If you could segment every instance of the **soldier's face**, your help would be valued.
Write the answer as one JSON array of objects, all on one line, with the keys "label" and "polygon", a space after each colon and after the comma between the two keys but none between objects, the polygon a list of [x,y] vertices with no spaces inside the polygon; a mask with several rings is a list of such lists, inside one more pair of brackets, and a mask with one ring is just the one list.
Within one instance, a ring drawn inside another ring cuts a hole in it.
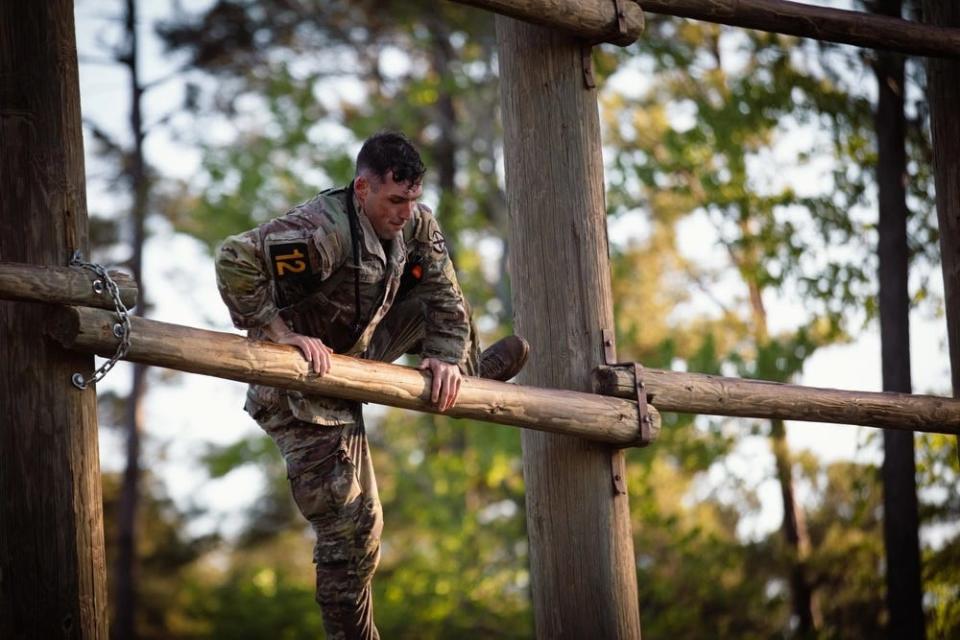
[{"label": "soldier's face", "polygon": [[355,183],[356,193],[365,213],[380,239],[390,240],[400,235],[405,225],[411,218],[417,201],[422,194],[422,182],[412,184],[394,181],[392,172],[388,172],[382,181],[374,177],[357,176]]}]

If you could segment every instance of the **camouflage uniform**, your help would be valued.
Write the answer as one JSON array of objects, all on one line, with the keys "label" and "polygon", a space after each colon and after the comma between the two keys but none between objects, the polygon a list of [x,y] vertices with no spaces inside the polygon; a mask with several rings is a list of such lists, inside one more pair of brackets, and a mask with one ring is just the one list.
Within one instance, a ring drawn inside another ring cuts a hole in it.
[{"label": "camouflage uniform", "polygon": [[[356,306],[353,249],[347,206],[348,189],[328,191],[253,230],[227,239],[216,251],[217,284],[235,325],[254,338],[264,337],[262,328],[279,315],[294,332],[319,338],[338,353],[388,361],[419,348],[421,356],[458,364],[466,374],[476,372],[478,352],[472,324],[437,222],[428,207],[418,204],[401,237],[382,243],[357,205],[361,239],[359,268],[360,322],[354,325]],[[321,606],[328,638],[378,638],[373,622],[370,583],[379,559],[382,512],[359,403],[262,386],[250,385],[245,409],[276,442],[286,462],[294,499],[316,532],[317,601]]]}]

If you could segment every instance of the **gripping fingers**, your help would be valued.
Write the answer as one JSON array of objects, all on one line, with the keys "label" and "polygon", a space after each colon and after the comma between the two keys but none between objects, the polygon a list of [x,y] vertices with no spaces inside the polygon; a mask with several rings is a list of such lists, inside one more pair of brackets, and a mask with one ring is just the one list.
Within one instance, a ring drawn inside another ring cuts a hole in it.
[{"label": "gripping fingers", "polygon": [[328,373],[331,367],[330,348],[328,347],[319,340],[315,340],[313,341],[314,350],[314,368],[318,375],[322,377]]},{"label": "gripping fingers", "polygon": [[319,339],[300,336],[293,343],[299,348],[302,353],[305,360],[309,363],[313,370],[318,376],[322,376],[329,372],[331,364],[330,356],[331,350]]},{"label": "gripping fingers", "polygon": [[431,401],[434,405],[439,405],[440,395],[443,384],[442,378],[438,369],[438,367],[431,367],[432,378]]},{"label": "gripping fingers", "polygon": [[462,380],[457,369],[452,367],[445,367],[443,373],[443,387],[440,408],[441,412],[445,412],[453,406],[458,396]]}]

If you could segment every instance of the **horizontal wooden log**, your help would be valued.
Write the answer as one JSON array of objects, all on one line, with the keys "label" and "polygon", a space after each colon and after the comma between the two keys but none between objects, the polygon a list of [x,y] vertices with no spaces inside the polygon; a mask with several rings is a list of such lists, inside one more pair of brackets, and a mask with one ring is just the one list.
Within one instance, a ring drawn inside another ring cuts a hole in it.
[{"label": "horizontal wooden log", "polygon": [[[125,360],[245,382],[256,383],[304,392],[436,413],[429,401],[430,375],[413,368],[337,355],[333,355],[331,369],[323,378],[310,373],[306,362],[295,347],[253,340],[236,335],[132,317],[131,348]],[[636,402],[592,394],[523,386],[469,377],[463,380],[457,403],[443,415],[486,421],[569,435],[624,447],[638,445],[639,425]],[[116,350],[117,338],[113,335],[114,313],[83,307],[66,307],[51,328],[52,336],[67,348],[109,356]],[[654,436],[660,431],[659,414],[650,406]]]},{"label": "horizontal wooden log", "polygon": [[875,14],[816,6],[783,0],[637,0],[644,11],[772,32],[924,56],[960,58],[960,29],[941,27]]},{"label": "horizontal wooden log", "polygon": [[[691,373],[643,368],[643,378],[648,400],[661,411],[861,425],[897,430],[960,434],[960,400],[942,397],[884,392],[849,391]],[[625,398],[636,397],[633,368],[615,367],[598,367],[595,373],[596,390],[601,394]]]},{"label": "horizontal wooden log", "polygon": [[[636,41],[644,29],[644,16],[640,6],[633,0],[538,0],[453,0],[459,3],[473,6],[530,23],[563,31],[593,43],[606,42],[626,46]],[[618,20],[617,7],[623,11]]]},{"label": "horizontal wooden log", "polygon": [[[112,299],[104,286],[101,293],[97,293],[94,288],[94,282],[99,279],[93,272],[77,267],[44,266],[7,262],[0,262],[0,299],[23,301],[42,302],[89,306],[110,309],[114,308]],[[128,309],[136,306],[138,295],[137,284],[131,276],[122,272],[110,270],[109,275],[117,283],[122,301]]]}]

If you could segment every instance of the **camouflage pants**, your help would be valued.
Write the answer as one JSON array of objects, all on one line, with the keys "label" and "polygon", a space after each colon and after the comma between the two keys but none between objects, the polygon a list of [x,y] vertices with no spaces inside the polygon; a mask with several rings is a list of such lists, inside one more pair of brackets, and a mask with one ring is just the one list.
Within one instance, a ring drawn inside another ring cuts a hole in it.
[{"label": "camouflage pants", "polygon": [[[318,425],[297,420],[290,413],[284,420],[275,415],[262,425],[278,446],[285,459],[293,496],[302,514],[311,523],[317,538],[314,554],[316,569],[316,599],[321,608],[327,637],[332,640],[377,639],[379,635],[373,620],[371,582],[380,557],[380,541],[383,523],[377,485],[362,416],[359,411],[356,423],[339,426]],[[387,315],[374,334],[366,358],[390,362],[405,354],[416,350],[423,337],[424,325],[420,301],[414,296],[399,302]],[[477,371],[478,351],[474,337],[476,333],[471,323],[471,348],[466,368],[469,375]]]}]

